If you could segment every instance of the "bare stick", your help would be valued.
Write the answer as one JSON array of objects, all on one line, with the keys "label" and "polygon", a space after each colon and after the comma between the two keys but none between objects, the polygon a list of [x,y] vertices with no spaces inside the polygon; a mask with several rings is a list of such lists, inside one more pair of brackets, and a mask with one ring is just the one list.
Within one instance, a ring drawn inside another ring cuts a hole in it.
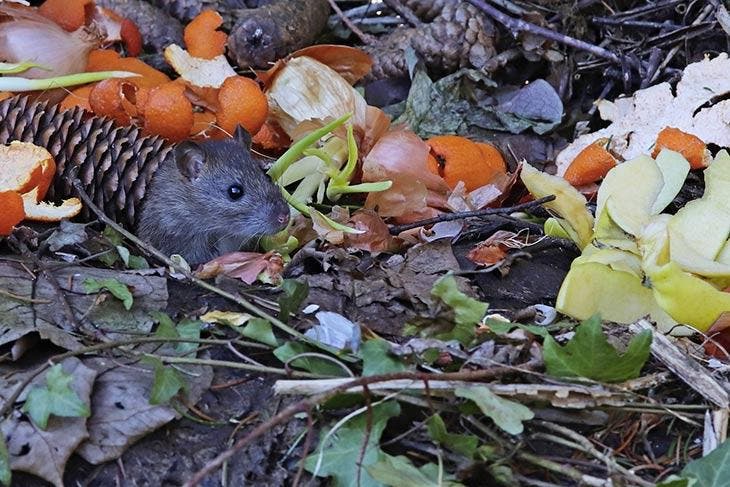
[{"label": "bare stick", "polygon": [[402,379],[418,380],[425,382],[432,380],[466,380],[471,381],[493,379],[508,374],[522,371],[527,372],[529,368],[509,367],[494,367],[488,369],[450,373],[437,374],[417,372],[402,372],[362,377],[346,382],[323,393],[295,403],[289,406],[267,421],[258,425],[245,436],[237,441],[232,447],[220,454],[198,471],[185,483],[183,487],[193,487],[199,485],[205,477],[213,472],[232,457],[240,450],[247,446],[272,428],[288,420],[300,412],[306,412],[315,406],[353,387],[367,385],[380,382]]},{"label": "bare stick", "polygon": [[414,27],[417,27],[421,25],[421,21],[410,9],[402,4],[400,0],[384,0],[384,3],[401,17]]},{"label": "bare stick", "polygon": [[407,224],[399,225],[392,225],[390,228],[390,234],[396,235],[404,231],[441,222],[445,222],[474,217],[480,217],[492,215],[507,214],[539,206],[547,202],[553,201],[555,197],[553,194],[533,201],[509,207],[495,208],[486,208],[478,210],[445,214],[436,217]]},{"label": "bare stick", "polygon": [[574,48],[580,50],[588,52],[598,57],[606,59],[615,63],[620,63],[621,59],[618,55],[608,50],[581,40],[573,38],[538,25],[508,16],[489,4],[482,0],[467,0],[472,4],[502,24],[507,28],[515,33],[524,31]]},{"label": "bare stick", "polygon": [[375,38],[372,36],[363,32],[353,23],[349,17],[346,16],[334,0],[328,0],[332,8],[343,22],[364,44],[369,45],[373,44],[375,42]]}]

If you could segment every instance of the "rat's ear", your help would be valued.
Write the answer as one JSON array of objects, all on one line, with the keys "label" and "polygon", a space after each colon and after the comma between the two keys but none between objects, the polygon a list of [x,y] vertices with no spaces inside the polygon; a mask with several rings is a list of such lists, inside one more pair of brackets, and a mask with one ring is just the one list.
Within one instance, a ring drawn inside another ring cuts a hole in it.
[{"label": "rat's ear", "polygon": [[235,131],[233,135],[234,140],[235,140],[241,144],[247,149],[250,149],[252,143],[251,136],[247,130],[240,125],[237,125]]},{"label": "rat's ear", "polygon": [[174,150],[175,159],[178,169],[183,176],[190,180],[196,179],[200,174],[205,164],[205,153],[202,147],[196,143],[191,141],[183,141],[176,146]]}]

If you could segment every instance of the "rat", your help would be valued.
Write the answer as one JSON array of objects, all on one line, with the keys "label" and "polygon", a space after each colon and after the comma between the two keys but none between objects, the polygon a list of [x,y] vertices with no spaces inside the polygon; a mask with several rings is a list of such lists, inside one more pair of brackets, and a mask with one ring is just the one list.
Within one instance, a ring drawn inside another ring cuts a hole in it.
[{"label": "rat", "polygon": [[137,225],[138,236],[168,255],[175,253],[180,254],[190,263],[205,262],[222,254],[254,246],[261,236],[273,234],[283,230],[289,222],[290,210],[279,188],[263,171],[252,155],[250,135],[239,125],[232,138],[199,142],[183,141],[173,147],[170,156],[163,160],[153,177],[142,206]]}]

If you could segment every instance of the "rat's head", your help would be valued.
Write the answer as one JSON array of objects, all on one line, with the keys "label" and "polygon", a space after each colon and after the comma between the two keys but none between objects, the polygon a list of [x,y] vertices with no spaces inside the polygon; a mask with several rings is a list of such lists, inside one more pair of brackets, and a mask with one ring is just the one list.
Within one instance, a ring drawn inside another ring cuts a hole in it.
[{"label": "rat's head", "polygon": [[186,190],[190,193],[184,196],[195,208],[194,214],[206,216],[207,222],[199,222],[220,238],[249,239],[253,237],[275,233],[283,229],[289,221],[289,208],[279,189],[263,171],[257,162],[252,158],[250,150],[251,138],[245,130],[238,126],[233,138],[222,140],[199,142],[185,141],[175,147],[175,160]]}]

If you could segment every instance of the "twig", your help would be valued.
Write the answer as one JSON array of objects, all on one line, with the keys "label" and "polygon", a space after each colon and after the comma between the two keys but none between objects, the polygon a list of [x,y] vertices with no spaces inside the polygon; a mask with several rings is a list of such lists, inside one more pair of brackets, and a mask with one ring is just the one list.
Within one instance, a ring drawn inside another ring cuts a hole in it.
[{"label": "twig", "polygon": [[340,18],[345,25],[360,39],[363,44],[370,45],[375,42],[375,38],[372,36],[363,32],[352,22],[350,18],[346,16],[334,0],[328,0],[332,8]]},{"label": "twig", "polygon": [[589,43],[554,31],[523,20],[514,18],[507,15],[482,0],[467,0],[472,4],[496,20],[514,33],[525,31],[538,36],[572,47],[576,49],[585,51],[618,64],[621,64],[621,58],[613,52],[598,46]]},{"label": "twig", "polygon": [[[101,222],[111,227],[149,255],[154,257],[181,274],[187,279],[198,286],[225,298],[235,303],[254,314],[269,321],[273,325],[287,333],[325,351],[332,352],[331,348],[304,335],[240,296],[235,295],[221,289],[198,278],[191,272],[173,261],[167,256],[152,246],[143,241],[122,227],[107,216],[91,199],[81,185],[80,181],[76,179],[72,183],[78,195],[91,210]],[[348,356],[340,356],[340,359],[348,360]]]},{"label": "twig", "polygon": [[417,27],[421,25],[420,19],[408,8],[402,4],[400,0],[384,0],[385,4],[394,11],[407,22],[414,27]]},{"label": "twig", "polygon": [[533,201],[509,207],[495,208],[486,208],[478,210],[445,214],[436,217],[407,224],[399,225],[392,225],[390,228],[390,233],[396,235],[404,231],[441,222],[445,222],[468,218],[502,214],[507,214],[535,207],[554,200],[555,195],[550,195]]},{"label": "twig", "polygon": [[488,369],[438,374],[414,372],[403,372],[362,377],[347,382],[320,394],[304,399],[289,406],[265,422],[260,424],[239,440],[230,448],[220,454],[195,473],[184,485],[184,487],[193,487],[199,485],[205,477],[217,469],[239,451],[261,436],[272,428],[288,420],[295,415],[301,412],[305,412],[329,399],[354,387],[360,387],[381,382],[405,379],[427,382],[431,380],[484,380],[491,379],[515,372],[516,368],[512,367],[496,367]]}]

